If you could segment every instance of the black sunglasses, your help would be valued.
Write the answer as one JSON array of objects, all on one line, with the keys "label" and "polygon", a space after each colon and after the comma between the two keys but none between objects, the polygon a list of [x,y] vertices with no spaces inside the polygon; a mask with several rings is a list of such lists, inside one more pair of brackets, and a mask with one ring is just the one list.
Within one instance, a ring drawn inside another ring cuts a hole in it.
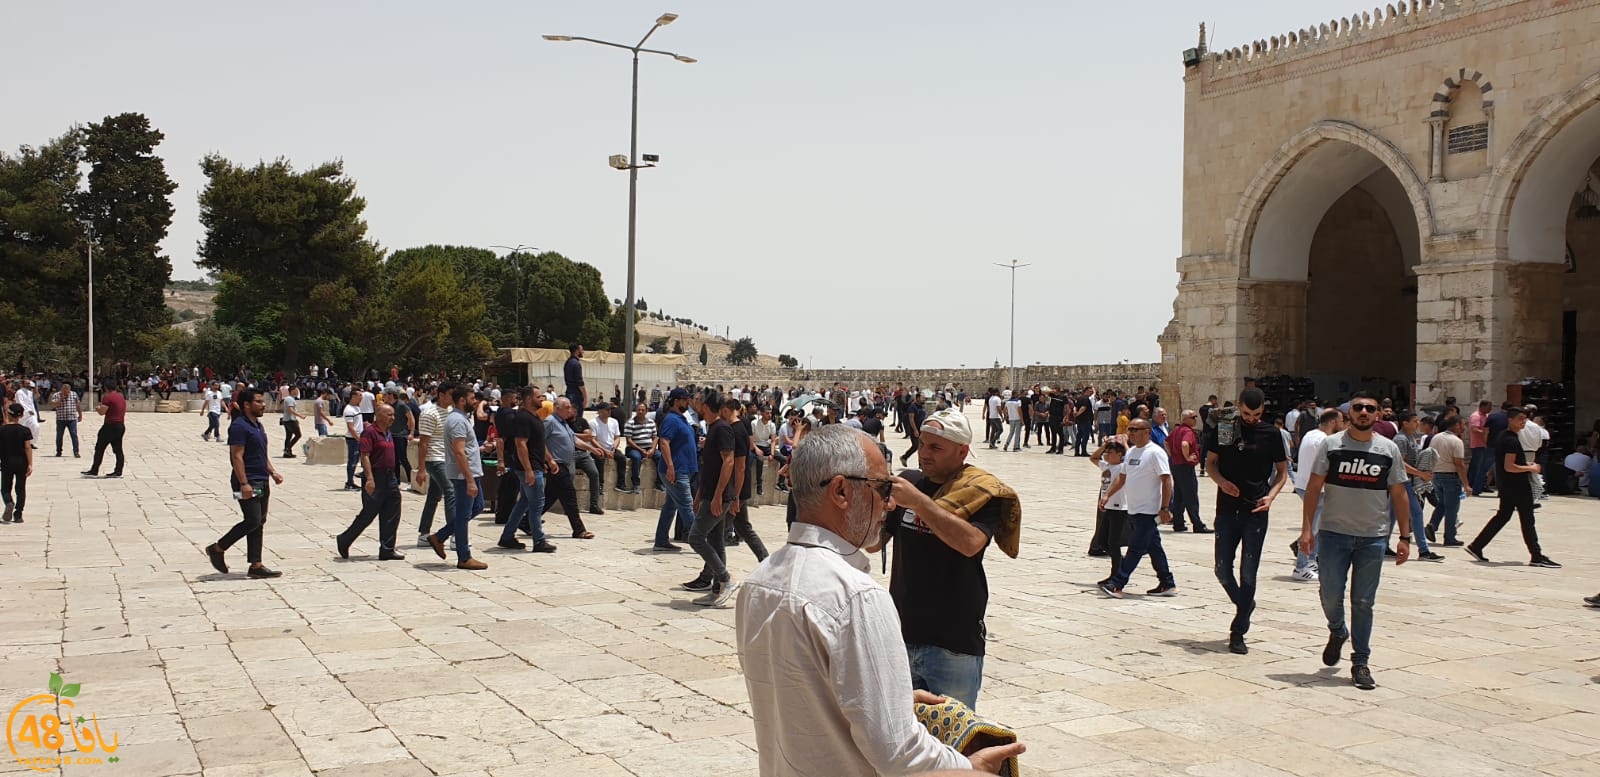
[{"label": "black sunglasses", "polygon": [[1351,404],[1351,412],[1357,412],[1374,413],[1379,412],[1379,406],[1370,404]]},{"label": "black sunglasses", "polygon": [[[873,489],[879,494],[882,499],[888,500],[892,494],[894,481],[889,479],[885,479],[871,478],[862,476],[840,475],[844,480],[863,482],[873,484]],[[818,486],[827,486],[831,481],[831,479],[820,482]]]}]

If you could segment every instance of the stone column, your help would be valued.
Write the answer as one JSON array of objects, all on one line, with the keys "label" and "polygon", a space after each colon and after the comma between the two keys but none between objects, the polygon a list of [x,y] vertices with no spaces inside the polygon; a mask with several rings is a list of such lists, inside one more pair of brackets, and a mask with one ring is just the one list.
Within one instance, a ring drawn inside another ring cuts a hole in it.
[{"label": "stone column", "polygon": [[1506,385],[1527,376],[1556,377],[1560,367],[1560,265],[1481,260],[1460,262],[1421,263],[1418,267],[1417,380],[1419,401],[1432,402],[1453,394],[1463,406],[1483,398],[1503,400]]}]

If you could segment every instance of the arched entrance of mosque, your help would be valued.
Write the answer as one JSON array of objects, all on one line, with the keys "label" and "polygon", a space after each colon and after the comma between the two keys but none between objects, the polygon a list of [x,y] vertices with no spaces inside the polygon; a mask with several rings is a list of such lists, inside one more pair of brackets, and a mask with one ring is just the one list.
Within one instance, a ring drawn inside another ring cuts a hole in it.
[{"label": "arched entrance of mosque", "polygon": [[1528,131],[1514,141],[1485,202],[1486,221],[1500,228],[1505,255],[1515,266],[1538,269],[1516,288],[1524,296],[1513,324],[1521,343],[1536,344],[1515,349],[1512,377],[1535,376],[1559,380],[1571,387],[1573,407],[1561,414],[1571,418],[1552,430],[1552,447],[1570,447],[1569,436],[1582,438],[1600,416],[1600,76],[1599,72],[1544,109]]},{"label": "arched entrance of mosque", "polygon": [[1251,369],[1257,374],[1309,378],[1317,396],[1335,400],[1362,388],[1409,404],[1418,356],[1417,281],[1415,272],[1421,258],[1423,227],[1429,219],[1424,188],[1403,155],[1383,140],[1353,125],[1324,121],[1285,146],[1257,179],[1271,185],[1253,188],[1261,203],[1242,242],[1242,277],[1247,288],[1272,289],[1265,293],[1245,294],[1259,308],[1249,314],[1261,322],[1256,331]]}]

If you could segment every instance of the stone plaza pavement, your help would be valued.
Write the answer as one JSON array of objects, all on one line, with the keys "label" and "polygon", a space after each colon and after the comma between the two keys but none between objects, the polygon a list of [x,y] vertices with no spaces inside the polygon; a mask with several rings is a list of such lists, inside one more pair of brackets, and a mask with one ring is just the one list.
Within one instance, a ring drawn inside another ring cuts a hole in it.
[{"label": "stone plaza pavement", "polygon": [[[754,734],[735,646],[734,611],[696,609],[674,584],[695,576],[697,557],[648,552],[655,513],[616,512],[587,519],[597,540],[561,540],[556,555],[496,552],[491,517],[473,531],[489,570],[467,573],[409,546],[405,562],[377,562],[374,527],[341,562],[331,540],[357,509],[357,496],[340,490],[342,468],[274,460],[288,480],[273,492],[265,561],[285,574],[273,581],[246,580],[243,542],[228,554],[234,575],[216,575],[200,552],[238,517],[226,486],[225,445],[201,443],[199,416],[131,415],[125,480],[81,480],[99,419],[84,425],[85,459],[52,458],[53,445],[41,445],[25,524],[0,526],[0,697],[7,707],[47,689],[50,672],[82,686],[74,708],[119,737],[118,764],[64,766],[65,774],[272,776],[566,775],[664,777],[755,774]],[[1489,549],[1491,564],[1474,564],[1458,549],[1443,549],[1447,562],[1385,566],[1372,662],[1380,688],[1364,693],[1348,683],[1348,661],[1328,670],[1318,660],[1326,634],[1314,585],[1293,583],[1287,545],[1298,532],[1299,501],[1289,493],[1275,506],[1249,656],[1224,649],[1231,610],[1211,573],[1209,536],[1163,534],[1182,594],[1176,598],[1107,600],[1093,589],[1108,565],[1085,555],[1098,476],[1086,459],[978,448],[974,460],[1016,486],[1026,499],[1021,559],[988,552],[990,645],[980,710],[1019,731],[1030,749],[1021,762],[1026,774],[1251,777],[1258,775],[1596,775],[1600,768],[1600,614],[1579,601],[1600,588],[1600,502],[1555,498],[1538,513],[1547,550],[1565,569],[1530,569],[1514,523]],[[783,510],[768,506],[754,520],[770,547],[783,542]],[[1469,499],[1463,509],[1467,531],[1476,531],[1493,511],[1492,499]],[[413,545],[421,499],[407,493],[401,537]],[[746,548],[734,547],[728,557],[740,577],[755,563]],[[1128,587],[1140,592],[1154,583],[1146,564]],[[0,773],[27,771],[7,753]]]}]

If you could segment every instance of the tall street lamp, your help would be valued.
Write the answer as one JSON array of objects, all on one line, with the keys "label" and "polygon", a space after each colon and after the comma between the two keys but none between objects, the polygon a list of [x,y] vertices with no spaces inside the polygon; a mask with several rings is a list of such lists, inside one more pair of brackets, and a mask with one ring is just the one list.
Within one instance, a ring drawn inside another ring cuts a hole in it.
[{"label": "tall street lamp", "polygon": [[83,224],[86,237],[87,267],[87,378],[84,393],[85,401],[95,394],[94,317],[94,287],[93,254],[94,235],[92,225],[86,220]]},{"label": "tall street lamp", "polygon": [[[663,13],[638,42],[632,46],[588,37],[559,35],[543,35],[544,39],[558,42],[581,41],[629,51],[632,55],[632,83],[630,133],[630,153],[619,165],[614,157],[612,163],[617,169],[626,169],[629,175],[628,237],[626,294],[624,303],[627,320],[624,339],[624,384],[627,391],[632,392],[634,384],[633,377],[635,342],[634,322],[635,310],[637,171],[642,167],[650,167],[654,164],[641,165],[638,152],[638,108],[639,54],[646,53],[667,56],[684,63],[696,63],[696,59],[667,51],[642,48],[656,30],[673,22],[679,17],[673,13]],[[654,163],[654,157],[644,161]]]},{"label": "tall street lamp", "polygon": [[[516,328],[516,338],[520,341],[522,334],[520,316],[520,298],[523,288],[522,266],[519,258],[515,264],[517,283],[516,293],[514,295],[514,312]],[[493,248],[501,248],[511,252],[508,257],[520,257],[522,251],[536,251],[541,250],[536,247],[519,244],[515,247],[495,244],[488,247]],[[520,342],[515,342],[515,346],[520,348],[524,345]]]},{"label": "tall street lamp", "polygon": [[1009,264],[993,263],[997,266],[1011,270],[1011,300],[1010,323],[1010,353],[1008,361],[1009,367],[1009,387],[1015,395],[1017,391],[1015,368],[1015,290],[1016,270],[1029,266],[1031,264],[1020,264],[1014,258]]}]

